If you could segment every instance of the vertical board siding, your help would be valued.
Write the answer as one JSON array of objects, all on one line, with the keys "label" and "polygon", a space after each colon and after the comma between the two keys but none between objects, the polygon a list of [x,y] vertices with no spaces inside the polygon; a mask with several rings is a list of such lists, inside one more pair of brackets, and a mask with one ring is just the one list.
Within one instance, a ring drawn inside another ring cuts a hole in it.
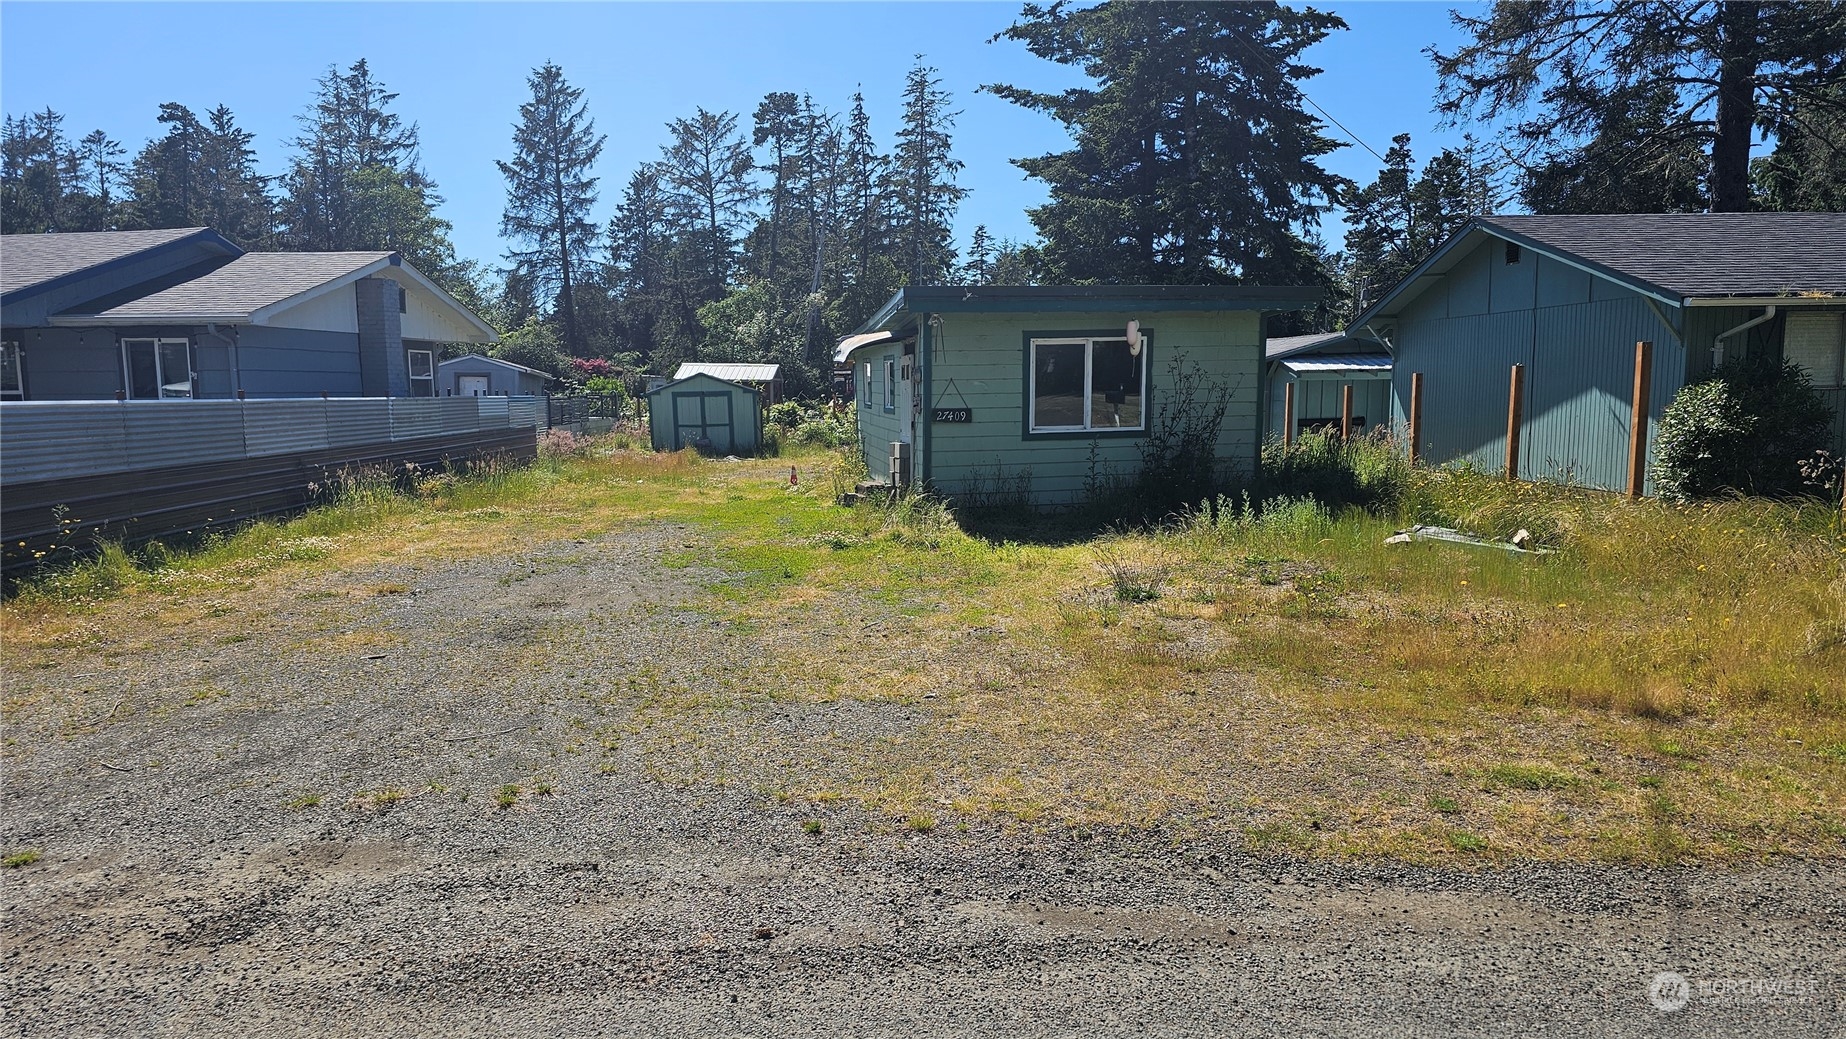
[{"label": "vertical board siding", "polygon": [[[1100,314],[948,314],[933,341],[931,400],[924,403],[926,417],[931,407],[970,407],[975,421],[964,424],[935,423],[930,430],[929,464],[932,483],[948,496],[984,496],[1028,483],[1031,500],[1039,505],[1068,505],[1081,500],[1092,478],[1128,478],[1139,468],[1144,437],[1028,437],[1022,432],[1026,414],[1026,334],[1109,334],[1138,317],[1148,338],[1147,399],[1150,423],[1168,403],[1172,388],[1169,366],[1179,354],[1231,390],[1217,456],[1229,469],[1248,474],[1256,461],[1263,392],[1260,315],[1247,311],[1137,313],[1126,311]],[[867,438],[867,460],[875,476],[889,463],[876,457],[896,436],[873,424],[883,443]]]},{"label": "vertical board siding", "polygon": [[[1513,363],[1527,365],[1525,420],[1521,428],[1520,473],[1524,478],[1560,480],[1615,491],[1625,487],[1635,342],[1654,342],[1648,437],[1651,449],[1663,411],[1684,381],[1688,360],[1686,347],[1639,294],[1529,251],[1503,274],[1490,265],[1502,259],[1504,244],[1492,239],[1460,266],[1494,272],[1488,276],[1451,277],[1413,302],[1399,319],[1392,393],[1393,421],[1406,422],[1411,375],[1424,373],[1424,459],[1432,464],[1461,461],[1494,471],[1505,464],[1508,378]],[[1511,304],[1526,299],[1527,288],[1510,269],[1531,263],[1531,306],[1505,308],[1465,296],[1499,290]]]}]

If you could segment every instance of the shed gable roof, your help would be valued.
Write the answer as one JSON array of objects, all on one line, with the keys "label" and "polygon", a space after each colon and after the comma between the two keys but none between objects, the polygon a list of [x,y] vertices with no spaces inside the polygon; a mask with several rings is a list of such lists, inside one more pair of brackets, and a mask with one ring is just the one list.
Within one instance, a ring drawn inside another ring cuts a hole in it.
[{"label": "shed gable roof", "polygon": [[687,362],[680,365],[675,374],[674,380],[682,380],[696,374],[706,374],[725,381],[738,382],[769,382],[779,378],[779,364],[723,363],[705,363]]},{"label": "shed gable roof", "polygon": [[760,398],[760,392],[753,387],[721,379],[705,373],[697,373],[690,376],[667,382],[647,391],[646,395],[651,396],[675,389],[688,389],[698,386],[708,386],[714,390],[736,391]]}]

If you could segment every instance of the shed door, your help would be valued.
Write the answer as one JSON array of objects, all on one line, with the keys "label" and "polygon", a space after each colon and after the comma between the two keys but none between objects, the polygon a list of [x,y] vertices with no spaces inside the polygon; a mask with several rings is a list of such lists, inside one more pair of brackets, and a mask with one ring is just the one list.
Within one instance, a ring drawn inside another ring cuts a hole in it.
[{"label": "shed door", "polygon": [[489,391],[489,379],[485,376],[462,375],[458,379],[458,394],[462,396],[480,396],[487,395]]},{"label": "shed door", "polygon": [[735,443],[733,429],[731,393],[723,392],[675,392],[671,394],[674,422],[674,450],[694,445],[721,454],[733,453]]}]

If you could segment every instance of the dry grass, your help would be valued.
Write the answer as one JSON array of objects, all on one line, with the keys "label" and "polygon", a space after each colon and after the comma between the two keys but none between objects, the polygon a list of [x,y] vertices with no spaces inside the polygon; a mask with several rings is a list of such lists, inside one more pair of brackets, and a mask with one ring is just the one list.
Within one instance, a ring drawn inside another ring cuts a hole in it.
[{"label": "dry grass", "polygon": [[[946,510],[926,502],[840,509],[812,490],[788,491],[785,462],[710,464],[688,455],[606,452],[429,488],[418,498],[370,495],[292,524],[262,526],[152,567],[122,556],[35,587],[0,610],[7,666],[66,667],[121,653],[182,623],[231,638],[285,595],[359,597],[398,593],[348,575],[410,553],[425,564],[662,520],[695,525],[731,574],[699,607],[764,640],[765,658],[755,674],[717,676],[696,690],[636,682],[636,724],[605,739],[636,739],[648,769],[664,782],[737,784],[820,805],[852,799],[913,830],[983,819],[1026,825],[1131,825],[1238,834],[1254,849],[1444,861],[1586,858],[1644,862],[1846,852],[1846,540],[1817,513],[1749,501],[1688,509],[1460,477],[1420,477],[1407,518],[1532,529],[1561,550],[1543,559],[1430,543],[1382,547],[1393,524],[1358,512],[1334,518],[1298,508],[1237,525],[1200,523],[1070,545],[994,544],[964,535]],[[878,735],[799,732],[767,723],[776,709],[823,701],[921,718]]]}]

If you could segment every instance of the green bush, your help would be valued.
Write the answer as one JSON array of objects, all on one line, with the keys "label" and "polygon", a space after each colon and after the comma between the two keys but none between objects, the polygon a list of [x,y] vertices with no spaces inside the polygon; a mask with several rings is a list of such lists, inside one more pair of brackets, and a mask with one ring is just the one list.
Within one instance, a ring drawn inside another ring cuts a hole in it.
[{"label": "green bush", "polygon": [[1341,440],[1336,432],[1318,432],[1301,435],[1291,447],[1276,440],[1266,444],[1262,453],[1258,487],[1265,497],[1311,498],[1334,510],[1353,505],[1378,513],[1395,513],[1406,493],[1410,467],[1393,442],[1381,433]]},{"label": "green bush", "polygon": [[798,401],[784,401],[768,407],[766,414],[766,423],[791,432],[809,419],[811,410]]},{"label": "green bush", "polygon": [[1717,368],[1707,380],[1683,387],[1663,414],[1658,430],[1654,471],[1655,484],[1663,496],[1680,499],[1704,498],[1733,493],[1778,497],[1807,492],[1801,465],[1826,444],[1833,415],[1826,404],[1812,389],[1804,372],[1794,364],[1749,356],[1731,361]]}]

